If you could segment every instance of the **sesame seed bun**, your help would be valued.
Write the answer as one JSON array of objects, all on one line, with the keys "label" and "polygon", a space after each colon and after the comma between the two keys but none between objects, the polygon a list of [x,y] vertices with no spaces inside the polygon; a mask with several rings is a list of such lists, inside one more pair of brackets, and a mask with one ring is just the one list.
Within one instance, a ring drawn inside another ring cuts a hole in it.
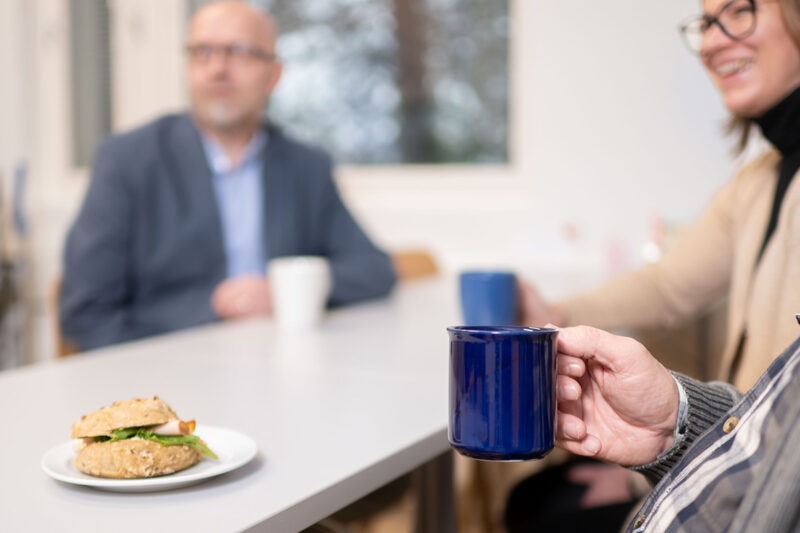
[{"label": "sesame seed bun", "polygon": [[82,416],[80,420],[73,424],[71,438],[78,438],[104,436],[110,436],[112,431],[116,429],[162,424],[179,418],[172,408],[156,396],[152,398],[136,398],[115,402],[92,413]]},{"label": "sesame seed bun", "polygon": [[89,444],[77,453],[74,462],[77,469],[89,475],[107,478],[122,479],[147,478],[171,474],[187,468],[199,462],[201,458],[201,454],[187,446],[165,446],[152,441],[141,439],[127,439],[113,442],[104,442]]}]

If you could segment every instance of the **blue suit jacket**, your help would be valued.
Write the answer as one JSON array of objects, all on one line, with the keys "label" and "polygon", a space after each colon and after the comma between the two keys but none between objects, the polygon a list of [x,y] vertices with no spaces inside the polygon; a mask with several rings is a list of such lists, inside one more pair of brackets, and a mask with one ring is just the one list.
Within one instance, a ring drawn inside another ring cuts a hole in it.
[{"label": "blue suit jacket", "polygon": [[[68,235],[64,256],[64,275],[59,299],[62,333],[84,350],[218,320],[209,303],[214,288],[225,278],[227,268],[219,210],[199,133],[189,115],[170,115],[106,141],[98,151],[91,182],[81,210]],[[265,237],[269,256],[318,255],[329,257],[334,282],[329,304],[334,306],[387,295],[396,281],[390,258],[374,245],[353,219],[341,200],[332,178],[332,162],[326,154],[285,137],[278,129],[270,126],[264,155]]]}]

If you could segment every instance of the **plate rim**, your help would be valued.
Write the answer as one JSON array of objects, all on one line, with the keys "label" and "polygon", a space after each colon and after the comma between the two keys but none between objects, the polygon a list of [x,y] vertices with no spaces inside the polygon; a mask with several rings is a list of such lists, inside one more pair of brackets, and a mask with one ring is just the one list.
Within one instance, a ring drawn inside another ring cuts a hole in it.
[{"label": "plate rim", "polygon": [[254,439],[248,435],[226,427],[202,425],[198,425],[194,433],[204,439],[203,432],[215,432],[227,434],[229,438],[235,439],[240,447],[236,449],[236,455],[226,462],[213,465],[202,471],[193,473],[188,469],[173,474],[149,478],[119,479],[93,477],[76,470],[76,474],[65,474],[57,471],[51,467],[48,460],[66,453],[66,448],[74,455],[72,440],[67,440],[48,449],[43,455],[40,461],[40,465],[45,474],[58,481],[70,484],[114,491],[142,491],[150,488],[154,490],[161,490],[183,486],[221,475],[239,468],[250,462],[258,452],[258,447]]}]

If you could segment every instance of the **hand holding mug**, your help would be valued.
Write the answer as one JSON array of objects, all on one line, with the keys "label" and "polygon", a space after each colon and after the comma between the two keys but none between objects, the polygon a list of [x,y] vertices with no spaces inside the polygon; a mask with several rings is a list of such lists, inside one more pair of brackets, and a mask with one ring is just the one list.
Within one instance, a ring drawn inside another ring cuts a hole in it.
[{"label": "hand holding mug", "polygon": [[558,394],[557,441],[559,446],[573,453],[625,465],[647,464],[672,445],[679,400],[677,386],[671,375],[647,350],[643,345],[633,339],[614,335],[594,328],[581,326],[560,329],[558,339]]},{"label": "hand holding mug", "polygon": [[533,285],[523,280],[519,280],[518,285],[519,297],[520,305],[521,323],[528,325],[543,326],[548,324],[565,325],[567,317],[562,309],[557,305],[549,302],[543,298]]},{"label": "hand holding mug", "polygon": [[266,277],[253,275],[242,275],[226,279],[217,286],[211,297],[211,306],[220,318],[228,319],[271,314],[272,306],[271,295],[269,283]]}]

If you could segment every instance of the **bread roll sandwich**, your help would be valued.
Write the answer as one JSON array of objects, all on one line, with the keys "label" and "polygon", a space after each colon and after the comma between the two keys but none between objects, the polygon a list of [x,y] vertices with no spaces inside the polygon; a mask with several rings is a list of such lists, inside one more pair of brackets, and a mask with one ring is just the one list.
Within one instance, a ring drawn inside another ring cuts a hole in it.
[{"label": "bread roll sandwich", "polygon": [[195,421],[182,421],[170,406],[157,397],[149,398],[137,398],[115,402],[83,417],[72,426],[72,439],[78,439],[75,445],[78,449],[74,462],[77,469],[89,475],[107,478],[122,479],[145,478],[171,474],[187,468],[197,463],[205,456],[214,459],[218,458],[200,438],[193,434],[195,427]]}]

